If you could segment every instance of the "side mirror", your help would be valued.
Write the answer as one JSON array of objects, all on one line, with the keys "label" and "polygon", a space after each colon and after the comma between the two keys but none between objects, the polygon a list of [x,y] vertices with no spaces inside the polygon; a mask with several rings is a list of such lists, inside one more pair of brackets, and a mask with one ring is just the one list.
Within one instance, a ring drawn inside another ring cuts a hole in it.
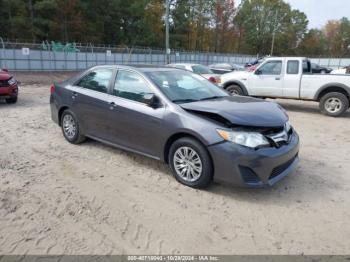
[{"label": "side mirror", "polygon": [[263,72],[259,69],[257,69],[254,74],[259,75],[263,74],[261,73]]},{"label": "side mirror", "polygon": [[160,107],[161,107],[161,103],[159,98],[154,94],[145,94],[143,98],[143,102],[152,108],[156,109]]},{"label": "side mirror", "polygon": [[2,69],[1,70],[5,72],[9,72],[8,69],[4,68]]}]

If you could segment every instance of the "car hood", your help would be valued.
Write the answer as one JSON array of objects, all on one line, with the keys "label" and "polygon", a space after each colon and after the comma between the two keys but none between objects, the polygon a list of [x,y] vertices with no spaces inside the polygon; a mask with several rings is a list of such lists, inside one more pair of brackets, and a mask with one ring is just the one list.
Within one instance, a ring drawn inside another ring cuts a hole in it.
[{"label": "car hood", "polygon": [[228,73],[224,74],[221,76],[222,82],[226,82],[231,80],[235,80],[246,81],[248,77],[252,74],[252,72],[244,71],[235,71]]},{"label": "car hood", "polygon": [[203,74],[201,75],[207,79],[209,79],[211,77],[217,78],[221,76],[217,74],[212,73],[214,74]]},{"label": "car hood", "polygon": [[0,80],[8,80],[11,76],[9,73],[4,71],[0,70]]},{"label": "car hood", "polygon": [[279,105],[275,103],[249,97],[237,96],[228,96],[226,97],[210,100],[187,103],[181,104],[180,106],[187,111],[199,114],[203,116],[208,116],[209,118],[225,120],[226,124],[228,121],[230,125],[234,126],[236,125],[250,127],[281,127],[288,121],[288,117],[284,110]]}]

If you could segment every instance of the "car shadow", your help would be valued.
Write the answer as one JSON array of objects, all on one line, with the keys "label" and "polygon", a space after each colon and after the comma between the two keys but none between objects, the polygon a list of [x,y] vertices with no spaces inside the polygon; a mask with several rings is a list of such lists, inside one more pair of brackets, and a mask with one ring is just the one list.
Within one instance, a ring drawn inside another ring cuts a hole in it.
[{"label": "car shadow", "polygon": [[[208,188],[201,190],[193,189],[194,195],[203,194],[210,194],[238,201],[274,204],[278,205],[285,204],[299,203],[321,197],[329,194],[330,190],[337,189],[341,186],[335,181],[327,181],[322,176],[312,173],[313,169],[307,168],[309,166],[317,166],[318,163],[313,163],[311,159],[302,160],[296,171],[280,181],[271,187],[259,188],[244,188],[222,183],[213,182]],[[116,148],[90,139],[85,143],[81,145],[86,146],[91,146],[109,151],[114,154],[121,154],[128,157],[139,166],[148,170],[152,173],[156,173],[167,176],[174,182],[170,184],[170,190],[175,187],[177,191],[182,187],[172,176],[171,171],[165,163],[121,149]],[[184,190],[189,188],[183,186]]]}]

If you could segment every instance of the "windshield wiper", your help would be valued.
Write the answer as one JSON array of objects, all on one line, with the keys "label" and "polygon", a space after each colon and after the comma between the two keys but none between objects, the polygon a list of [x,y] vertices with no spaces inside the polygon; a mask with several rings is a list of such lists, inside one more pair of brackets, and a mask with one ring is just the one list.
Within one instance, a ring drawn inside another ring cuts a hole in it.
[{"label": "windshield wiper", "polygon": [[224,97],[226,96],[211,96],[213,97],[209,97],[201,99],[198,101],[202,101],[215,99]]},{"label": "windshield wiper", "polygon": [[185,103],[196,102],[200,100],[192,99],[175,99],[177,100],[172,100],[172,102],[177,103]]}]

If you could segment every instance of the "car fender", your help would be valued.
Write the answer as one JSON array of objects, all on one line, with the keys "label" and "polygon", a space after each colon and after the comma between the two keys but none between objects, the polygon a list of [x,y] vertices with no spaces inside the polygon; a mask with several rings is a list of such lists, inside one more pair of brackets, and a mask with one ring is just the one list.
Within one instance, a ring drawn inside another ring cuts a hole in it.
[{"label": "car fender", "polygon": [[321,93],[328,88],[335,87],[343,89],[346,93],[347,91],[348,96],[350,96],[350,87],[344,84],[335,82],[331,82],[333,83],[328,83],[320,87],[317,91],[314,97],[314,100],[318,100]]}]

